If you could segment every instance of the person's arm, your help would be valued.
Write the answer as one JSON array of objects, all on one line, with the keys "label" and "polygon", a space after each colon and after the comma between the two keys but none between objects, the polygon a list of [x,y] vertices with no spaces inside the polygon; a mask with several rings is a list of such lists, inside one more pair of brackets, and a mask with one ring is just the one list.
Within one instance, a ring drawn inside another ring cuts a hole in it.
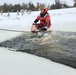
[{"label": "person's arm", "polygon": [[35,19],[34,23],[36,24],[38,21],[38,19]]},{"label": "person's arm", "polygon": [[46,21],[46,25],[48,29],[49,27],[50,16],[49,15],[45,17],[47,18],[45,19]]},{"label": "person's arm", "polygon": [[36,19],[35,19],[33,24],[35,25],[39,20],[40,15],[39,17],[38,15]]}]

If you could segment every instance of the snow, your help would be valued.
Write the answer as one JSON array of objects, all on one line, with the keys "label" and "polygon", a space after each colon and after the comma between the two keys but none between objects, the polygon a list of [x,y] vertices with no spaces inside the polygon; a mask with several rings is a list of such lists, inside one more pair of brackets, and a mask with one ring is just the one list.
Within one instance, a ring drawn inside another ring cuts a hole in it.
[{"label": "snow", "polygon": [[[60,64],[47,59],[35,56],[30,54],[24,53],[13,51],[8,50],[8,48],[4,48],[0,47],[0,75],[76,75],[76,69]],[[51,14],[52,28],[51,26],[50,30],[55,31],[67,31],[76,32],[76,8],[69,8],[69,9],[53,10],[49,10],[50,16]],[[26,14],[22,16],[21,14],[21,12],[19,16],[15,13],[10,13],[10,17],[7,16],[7,13],[3,13],[2,17],[0,14],[0,28],[4,29],[15,30],[26,31],[30,31],[31,26],[34,20],[39,13],[41,11],[33,11],[32,13],[28,15],[29,14],[24,13]],[[9,39],[16,37],[22,34],[21,32],[16,32],[4,31],[0,30],[0,42],[2,42]]]},{"label": "snow", "polygon": [[59,64],[43,58],[28,54],[19,52],[8,51],[10,50],[4,48],[0,48],[0,75],[51,75],[49,74],[54,75],[62,75],[60,74],[65,75],[76,75],[76,70],[72,68]]},{"label": "snow", "polygon": [[63,9],[59,10],[61,9],[57,10],[50,11],[52,21],[52,25],[51,29],[55,31],[65,31],[70,32],[68,31],[72,32],[76,32],[76,24],[75,26],[76,22],[76,9],[75,11],[76,8],[72,8],[68,9]]},{"label": "snow", "polygon": [[[49,10],[49,14],[51,15],[51,19],[52,25],[51,30],[58,31],[67,31],[76,32],[76,28],[75,30],[76,26],[75,24],[76,22],[76,8],[69,8],[67,9],[52,10]],[[37,11],[35,12],[33,11],[32,13],[28,15],[28,14],[25,13],[25,15],[23,17],[21,13],[20,14],[18,17],[17,13],[10,13],[10,17],[7,16],[7,13],[3,14],[0,18],[0,28],[4,28],[4,26],[7,30],[8,28],[12,29],[16,29],[16,30],[20,28],[20,30],[30,31],[31,26],[37,15],[39,15],[40,11],[38,13]],[[29,21],[28,19],[29,17]]]}]

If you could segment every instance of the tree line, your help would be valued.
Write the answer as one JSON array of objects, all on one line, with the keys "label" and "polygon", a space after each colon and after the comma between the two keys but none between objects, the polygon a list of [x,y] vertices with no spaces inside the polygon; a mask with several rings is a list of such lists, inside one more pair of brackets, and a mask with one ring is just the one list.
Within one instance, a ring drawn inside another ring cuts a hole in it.
[{"label": "tree line", "polygon": [[[14,4],[16,5],[4,3],[3,5],[0,5],[0,11],[6,12],[10,11],[8,12],[15,12],[19,11],[23,9],[25,10],[38,11],[41,4],[38,2],[37,2],[36,6],[31,2],[27,2],[29,3],[22,3],[21,5],[19,4]],[[49,4],[48,3],[47,8],[51,10],[55,9],[59,9],[66,8],[76,7],[76,0],[73,1],[75,2],[73,6],[68,6],[66,2],[62,2],[59,0],[55,0],[55,3],[51,5]],[[45,5],[45,4],[44,3],[44,5]]]}]

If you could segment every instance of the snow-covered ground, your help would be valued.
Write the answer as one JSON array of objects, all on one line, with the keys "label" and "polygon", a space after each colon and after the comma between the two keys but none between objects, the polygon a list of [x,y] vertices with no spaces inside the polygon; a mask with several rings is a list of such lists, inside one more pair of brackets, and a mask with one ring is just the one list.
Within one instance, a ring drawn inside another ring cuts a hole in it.
[{"label": "snow-covered ground", "polygon": [[[0,75],[76,75],[76,69],[70,67],[57,63],[51,61],[43,58],[28,54],[19,52],[11,51],[6,48],[2,48],[1,46],[0,51]],[[69,31],[76,32],[76,8],[68,8],[70,9],[49,10],[49,14],[51,15],[52,28],[51,26],[50,30],[57,31]],[[0,28],[3,29],[13,30],[24,31],[30,31],[31,26],[34,20],[39,13],[41,11],[36,11],[34,13],[34,11],[30,13],[32,14],[29,14],[29,15],[25,13],[22,17],[21,12],[19,16],[15,13],[10,13],[10,17],[7,16],[7,13],[3,13],[2,17],[1,15],[0,18]],[[15,37],[21,35],[21,32],[16,32],[4,31],[0,30],[0,42],[4,41],[8,39],[10,39]]]},{"label": "snow-covered ground", "polygon": [[[72,31],[73,32],[74,31],[75,33],[76,29],[75,30],[76,26],[75,24],[76,22],[76,8],[67,8],[69,9],[65,9],[53,10],[49,10],[49,13],[51,17],[52,27],[51,25],[51,30],[58,31]],[[33,22],[37,16],[38,14],[39,16],[40,11],[36,11],[34,12],[34,11],[30,13],[32,14],[29,14],[29,15],[25,13],[26,14],[22,16],[21,12],[19,16],[18,17],[17,13],[10,13],[10,17],[6,16],[9,14],[5,13],[1,16],[0,17],[0,28],[4,28],[8,29],[7,28],[14,29],[18,30],[17,29],[21,30],[30,31],[31,26]]]},{"label": "snow-covered ground", "polygon": [[19,52],[8,51],[10,50],[4,48],[0,48],[0,75],[76,75],[76,69],[71,68],[57,63],[51,61],[43,58],[28,54]]},{"label": "snow-covered ground", "polygon": [[52,30],[61,31],[67,31],[76,32],[76,8],[71,8],[69,9],[63,9],[50,11],[52,22],[52,29],[51,27]]}]

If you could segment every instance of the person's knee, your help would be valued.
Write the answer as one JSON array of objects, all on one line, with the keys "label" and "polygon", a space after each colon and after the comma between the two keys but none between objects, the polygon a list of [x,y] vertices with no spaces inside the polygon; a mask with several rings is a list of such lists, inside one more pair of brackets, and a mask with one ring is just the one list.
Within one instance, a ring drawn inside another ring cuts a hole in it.
[{"label": "person's knee", "polygon": [[47,31],[47,28],[43,28],[43,31]]}]

